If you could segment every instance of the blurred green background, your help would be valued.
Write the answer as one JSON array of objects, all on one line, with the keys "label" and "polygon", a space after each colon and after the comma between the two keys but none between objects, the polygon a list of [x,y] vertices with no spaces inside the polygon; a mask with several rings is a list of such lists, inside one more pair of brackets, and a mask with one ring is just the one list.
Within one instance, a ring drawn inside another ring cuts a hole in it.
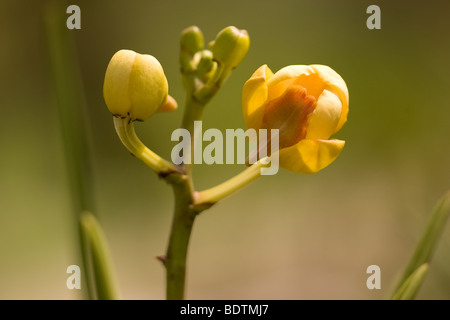
[{"label": "blurred green background", "polygon": [[[154,55],[162,64],[169,82],[169,91],[179,102],[179,110],[170,114],[159,114],[136,126],[141,139],[154,150],[169,159],[173,145],[169,137],[181,120],[184,97],[178,66],[178,41],[181,30],[191,25],[200,26],[208,42],[225,26],[234,25],[249,32],[251,39],[250,53],[234,72],[206,110],[203,127],[220,129],[245,127],[240,110],[242,85],[259,65],[266,64],[274,71],[291,64],[323,64],[331,66],[346,80],[350,94],[349,120],[336,137],[347,141],[344,151],[332,165],[315,175],[300,175],[281,170],[277,175],[264,177],[200,215],[194,227],[188,262],[187,299],[387,299],[412,253],[436,201],[450,188],[450,102],[449,89],[450,53],[450,3],[446,1],[300,1],[236,0],[196,1],[116,1],[72,1],[81,7],[81,30],[67,31],[65,24],[67,3],[62,6],[60,27],[63,34],[74,37],[77,57],[84,87],[92,153],[95,211],[109,239],[123,299],[163,299],[165,272],[154,256],[165,253],[173,207],[171,188],[125,150],[115,133],[110,115],[102,98],[103,76],[110,58],[117,50],[125,48]],[[76,250],[77,231],[72,212],[64,150],[57,113],[57,99],[50,66],[43,16],[47,3],[43,1],[0,0],[0,107],[3,120],[0,129],[0,299],[81,299],[85,289],[71,291],[66,288],[66,266],[81,263]],[[450,299],[450,234],[447,226],[418,299]],[[200,190],[212,186],[243,170],[243,165],[195,165],[195,184]],[[380,5],[382,30],[366,29],[367,7],[372,4]],[[381,267],[381,290],[368,290],[366,268],[373,263]]]}]

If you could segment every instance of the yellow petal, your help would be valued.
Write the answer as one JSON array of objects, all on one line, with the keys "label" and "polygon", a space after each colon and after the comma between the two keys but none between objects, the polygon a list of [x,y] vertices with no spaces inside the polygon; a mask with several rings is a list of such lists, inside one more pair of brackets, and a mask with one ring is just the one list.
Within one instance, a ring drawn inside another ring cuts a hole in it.
[{"label": "yellow petal", "polygon": [[103,90],[105,102],[110,112],[116,115],[126,116],[131,108],[131,103],[128,92],[130,74],[136,56],[136,52],[129,50],[120,50],[114,54],[110,61],[106,71]]},{"label": "yellow petal", "polygon": [[261,125],[263,116],[263,106],[267,99],[268,92],[267,85],[267,81],[274,75],[267,65],[263,65],[255,71],[249,80],[244,84],[242,97],[243,115],[245,123],[247,128],[259,129]]},{"label": "yellow petal", "polygon": [[327,90],[324,90],[317,101],[316,107],[314,111],[311,116],[309,124],[307,130],[307,134],[306,139],[328,139],[336,132],[336,128],[339,122],[341,116],[342,110],[342,105],[340,99],[333,93]]},{"label": "yellow petal", "polygon": [[[271,77],[267,84],[269,91],[268,100],[271,100],[280,96],[288,86],[292,85],[299,76],[304,75],[309,75],[315,72],[310,66],[302,65],[292,65],[283,68],[276,72],[273,77]],[[308,94],[310,94],[307,87],[304,87],[308,90]],[[299,82],[294,84],[300,84]]]},{"label": "yellow petal", "polygon": [[345,141],[333,139],[331,140],[315,140],[305,139],[291,147],[279,150],[279,159],[281,167],[294,172],[307,174],[311,173],[315,173],[326,167],[334,161],[340,154],[345,144]]},{"label": "yellow petal", "polygon": [[129,93],[132,106],[130,113],[131,118],[135,119],[144,120],[148,118],[155,113],[160,106],[165,102],[168,94],[168,83],[161,65],[157,59],[150,55],[145,55],[137,54],[130,75]]},{"label": "yellow petal", "polygon": [[320,65],[312,65],[311,67],[318,73],[321,78],[326,84],[326,88],[330,91],[334,93],[338,96],[342,103],[342,109],[341,116],[335,131],[336,132],[340,130],[344,124],[346,122],[349,108],[349,96],[348,89],[345,82],[341,76],[328,66]]}]

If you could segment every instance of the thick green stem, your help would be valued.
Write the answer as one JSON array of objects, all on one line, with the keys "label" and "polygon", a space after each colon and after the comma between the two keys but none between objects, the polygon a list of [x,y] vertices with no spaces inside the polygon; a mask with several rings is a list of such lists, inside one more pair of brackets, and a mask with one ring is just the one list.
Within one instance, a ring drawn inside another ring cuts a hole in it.
[{"label": "thick green stem", "polygon": [[184,160],[184,167],[183,173],[178,172],[173,175],[167,175],[166,180],[173,185],[175,200],[175,210],[171,230],[167,252],[165,257],[161,258],[166,268],[166,296],[168,300],[179,300],[184,299],[186,274],[186,262],[190,237],[195,218],[197,214],[209,207],[208,204],[204,204],[196,205],[195,200],[194,184],[192,177],[192,167],[194,151],[194,142],[196,139],[194,132],[195,121],[201,120],[205,106],[217,92],[217,91],[232,69],[224,70],[223,66],[218,68],[216,75],[210,84],[205,86],[201,89],[197,86],[195,77],[191,74],[183,74],[183,81],[188,92],[182,123],[182,128],[189,130],[191,138],[190,150],[184,154],[189,156],[191,161]]},{"label": "thick green stem", "polygon": [[195,218],[198,212],[193,207],[192,191],[190,182],[187,176],[183,176],[181,180],[173,185],[175,200],[175,208],[168,248],[164,262],[166,269],[166,279],[167,283],[166,292],[166,298],[169,300],[179,300],[184,299],[186,271],[186,265],[189,242],[190,237]]},{"label": "thick green stem", "polygon": [[[194,143],[195,139],[194,134],[194,122],[201,120],[203,113],[205,105],[202,104],[193,97],[188,95],[186,103],[186,110],[185,110],[182,122],[182,127],[188,130],[191,136],[191,141],[190,152],[187,152],[188,155],[189,153],[191,158],[189,163],[193,163]],[[192,166],[184,161],[187,175],[190,185],[191,189],[194,189],[193,185],[192,176]]]},{"label": "thick green stem", "polygon": [[[166,257],[163,260],[166,270],[166,298],[169,300],[179,300],[184,299],[187,255],[191,231],[194,223],[195,217],[202,210],[194,208],[194,189],[192,177],[192,168],[190,164],[185,164],[185,175],[181,175],[181,179],[177,179],[172,182],[175,199],[175,209]],[[193,138],[194,128],[194,122],[201,119],[203,112],[204,106],[190,96],[187,97],[186,108],[183,119],[182,127],[188,130]],[[193,150],[193,139],[191,139],[191,144],[190,149]],[[187,152],[192,158],[193,152]]]}]

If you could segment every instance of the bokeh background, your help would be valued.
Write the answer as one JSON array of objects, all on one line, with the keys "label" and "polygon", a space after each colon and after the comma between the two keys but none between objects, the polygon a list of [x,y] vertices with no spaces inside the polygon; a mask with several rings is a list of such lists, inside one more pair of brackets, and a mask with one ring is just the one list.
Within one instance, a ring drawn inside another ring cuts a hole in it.
[{"label": "bokeh background", "polygon": [[[60,32],[66,37],[73,37],[77,62],[75,66],[80,72],[89,130],[95,212],[109,239],[123,299],[163,299],[165,272],[154,257],[165,252],[171,220],[173,201],[171,188],[125,150],[115,133],[111,117],[102,98],[103,76],[110,58],[118,50],[124,48],[155,55],[164,67],[172,95],[179,101],[179,110],[170,114],[159,114],[136,127],[140,137],[153,149],[168,159],[173,145],[169,137],[181,120],[184,97],[178,66],[178,41],[181,30],[192,25],[200,26],[208,42],[224,27],[231,25],[248,30],[252,41],[249,53],[205,111],[204,128],[244,128],[241,112],[241,86],[259,65],[268,64],[273,71],[290,64],[326,64],[336,70],[346,81],[350,92],[350,110],[348,122],[336,137],[347,141],[344,151],[332,165],[315,175],[299,175],[282,170],[277,175],[264,177],[200,215],[194,227],[189,253],[187,299],[387,299],[409,259],[437,200],[450,188],[450,94],[450,46],[450,3],[445,1],[324,1],[219,0],[215,1],[113,1],[58,1],[61,9],[52,12],[61,19]],[[57,105],[57,95],[51,69],[44,18],[51,1],[0,0],[0,108],[2,117],[0,132],[0,299],[83,299],[85,289],[71,291],[66,288],[66,266],[81,263],[77,249],[77,237]],[[450,299],[450,234],[447,226],[418,299]],[[194,169],[197,189],[209,188],[243,170],[241,165],[196,165]],[[81,30],[67,31],[65,9],[71,3],[81,7]],[[372,4],[380,5],[382,30],[366,29],[367,7]],[[373,263],[381,267],[381,290],[368,290],[366,268]]]}]

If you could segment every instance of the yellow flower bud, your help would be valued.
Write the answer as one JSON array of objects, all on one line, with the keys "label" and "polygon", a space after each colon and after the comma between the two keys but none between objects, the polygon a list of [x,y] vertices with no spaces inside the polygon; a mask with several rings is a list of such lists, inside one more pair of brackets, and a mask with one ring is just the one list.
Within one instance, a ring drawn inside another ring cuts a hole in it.
[{"label": "yellow flower bud", "polygon": [[245,57],[247,53],[249,48],[250,40],[248,34],[246,30],[240,30],[234,26],[230,26],[225,28],[219,32],[215,40],[210,43],[210,48],[214,55],[214,59],[221,63],[228,65],[231,67],[236,67]]},{"label": "yellow flower bud", "polygon": [[319,65],[298,65],[285,67],[274,74],[266,65],[262,65],[245,84],[243,90],[243,115],[247,128],[262,129],[279,129],[279,156],[280,166],[291,171],[302,173],[314,173],[326,167],[336,159],[344,147],[345,141],[329,138],[339,130],[347,120],[349,98],[347,86],[342,78],[333,70],[327,66]]},{"label": "yellow flower bud", "polygon": [[106,105],[112,114],[123,118],[128,117],[132,120],[145,120],[151,116],[167,101],[168,93],[168,84],[162,67],[158,60],[150,55],[142,55],[130,50],[119,50],[112,58],[107,68],[104,81],[103,93]]}]

